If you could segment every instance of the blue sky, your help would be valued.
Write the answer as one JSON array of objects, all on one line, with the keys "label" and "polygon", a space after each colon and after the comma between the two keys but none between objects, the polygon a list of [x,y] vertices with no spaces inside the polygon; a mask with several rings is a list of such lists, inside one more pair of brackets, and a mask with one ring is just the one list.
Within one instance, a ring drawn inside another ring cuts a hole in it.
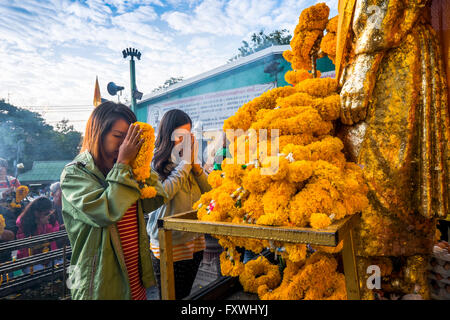
[{"label": "blue sky", "polygon": [[191,0],[184,1],[136,0],[123,1],[115,0],[52,0],[42,1],[20,0],[16,1],[0,0],[0,96],[18,106],[32,106],[35,111],[44,112],[44,116],[51,124],[65,117],[74,120],[73,124],[81,131],[91,110],[95,79],[98,75],[102,97],[113,99],[106,91],[106,84],[111,81],[125,87],[122,101],[129,96],[129,65],[120,52],[127,47],[138,48],[142,54],[141,60],[136,62],[137,89],[145,94],[162,84],[167,78],[181,76],[188,78],[224,64],[237,52],[242,40],[248,40],[251,34],[263,29],[268,33],[274,30],[286,28],[292,33],[302,10],[318,2],[326,2],[330,8],[330,18],[337,14],[337,0],[320,1],[312,0]]}]

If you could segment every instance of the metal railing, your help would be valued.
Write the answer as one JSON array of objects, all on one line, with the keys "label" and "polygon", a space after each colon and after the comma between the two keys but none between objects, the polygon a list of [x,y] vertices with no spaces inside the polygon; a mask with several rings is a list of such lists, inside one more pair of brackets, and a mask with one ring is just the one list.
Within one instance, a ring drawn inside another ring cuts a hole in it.
[{"label": "metal railing", "polygon": [[[8,241],[0,244],[0,253],[7,251],[12,251],[27,248],[31,248],[37,245],[58,241],[62,248],[6,262],[0,264],[0,298],[16,293],[20,293],[23,290],[38,285],[45,281],[51,281],[53,284],[56,279],[63,279],[62,283],[61,298],[66,298],[66,288],[65,283],[66,275],[66,271],[70,264],[68,257],[70,258],[71,250],[66,231],[62,230],[56,232],[20,239]],[[16,276],[9,276],[16,271],[29,269],[24,274]],[[38,271],[33,270],[34,265],[43,265],[43,269]],[[58,263],[57,260],[62,260],[62,263]]]}]

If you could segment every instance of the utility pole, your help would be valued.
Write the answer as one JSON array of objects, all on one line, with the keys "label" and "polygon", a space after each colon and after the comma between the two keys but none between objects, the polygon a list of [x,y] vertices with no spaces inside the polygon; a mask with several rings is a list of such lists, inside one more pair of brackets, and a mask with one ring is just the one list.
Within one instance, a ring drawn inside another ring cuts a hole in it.
[{"label": "utility pole", "polygon": [[136,85],[135,66],[135,62],[134,57],[135,57],[139,60],[140,60],[141,54],[137,49],[131,48],[127,48],[122,51],[123,57],[125,59],[129,56],[131,57],[130,62],[130,85],[131,91],[130,89],[131,95],[131,109],[134,113],[136,110],[136,99],[141,99],[142,97],[142,93],[137,90]]}]

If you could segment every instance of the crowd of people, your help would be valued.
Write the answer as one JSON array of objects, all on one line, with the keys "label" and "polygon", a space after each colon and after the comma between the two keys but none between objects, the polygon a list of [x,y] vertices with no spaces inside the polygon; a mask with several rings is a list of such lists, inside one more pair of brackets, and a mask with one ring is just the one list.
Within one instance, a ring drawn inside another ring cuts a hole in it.
[{"label": "crowd of people", "polygon": [[[0,207],[1,213],[5,219],[5,228],[0,241],[25,238],[66,229],[72,250],[71,265],[76,266],[81,277],[81,283],[71,290],[72,299],[146,299],[146,288],[156,284],[161,295],[160,262],[157,219],[190,210],[201,194],[210,190],[207,177],[212,170],[219,170],[222,159],[229,155],[227,141],[224,134],[216,145],[207,151],[208,160],[203,164],[199,158],[198,143],[191,131],[193,122],[186,113],[180,110],[169,110],[163,117],[158,127],[150,178],[145,183],[157,189],[156,197],[141,200],[139,183],[134,179],[130,165],[136,157],[143,142],[135,114],[125,105],[108,101],[95,108],[88,121],[80,154],[64,168],[60,181],[50,185],[50,196],[39,196],[18,208],[12,209],[5,205]],[[173,232],[173,249],[176,299],[181,299],[189,295],[202,259],[205,246],[205,235],[182,232]],[[6,174],[6,164],[3,160],[0,175],[0,199],[6,200],[20,184],[18,180]],[[41,252],[43,247],[19,249],[16,254],[18,259]],[[45,250],[55,250],[59,245],[53,241]],[[3,254],[0,263],[8,261],[13,257]],[[144,214],[148,214],[148,223],[144,218]]]},{"label": "crowd of people", "polygon": [[[62,206],[60,182],[55,182],[50,186],[48,195],[38,195],[33,198],[29,197],[25,199],[18,205],[14,207],[10,205],[12,199],[15,199],[15,190],[21,186],[18,179],[7,174],[7,164],[6,160],[0,158],[0,214],[4,220],[4,229],[0,236],[0,243],[13,240],[26,238],[53,232],[58,231],[64,228],[64,224],[62,216]],[[50,242],[49,247],[43,246],[38,246],[9,251],[4,251],[0,253],[0,263],[22,258],[48,250],[55,250],[58,246],[57,242]]]},{"label": "crowd of people", "polygon": [[[123,299],[146,300],[146,288],[156,284],[161,294],[160,265],[160,251],[157,222],[159,218],[190,210],[201,194],[210,190],[206,171],[199,160],[198,143],[191,131],[193,122],[186,113],[180,110],[171,110],[165,113],[158,126],[150,177],[145,184],[155,188],[156,196],[148,199],[140,197],[140,186],[133,176],[130,165],[136,157],[143,142],[135,114],[127,106],[108,101],[96,107],[88,120],[81,152],[72,163],[66,166],[61,176],[62,202],[62,213],[72,248],[72,265],[76,265],[83,280],[79,286],[71,290],[72,299]],[[174,231],[172,241],[173,249],[176,299],[181,299],[189,295],[202,259],[205,246],[205,235]],[[149,219],[145,225],[144,214],[148,214]],[[214,169],[213,160],[209,168]]]}]

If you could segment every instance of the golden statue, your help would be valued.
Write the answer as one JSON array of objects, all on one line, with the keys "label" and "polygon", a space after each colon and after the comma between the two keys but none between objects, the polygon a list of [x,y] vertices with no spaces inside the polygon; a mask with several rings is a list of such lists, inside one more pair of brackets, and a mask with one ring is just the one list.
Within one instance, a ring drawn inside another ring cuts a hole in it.
[{"label": "golden statue", "polygon": [[341,88],[341,127],[338,135],[344,141],[348,158],[362,167],[369,190],[368,196],[370,205],[362,214],[361,223],[357,231],[361,286],[364,298],[373,298],[373,291],[365,289],[366,265],[382,264],[382,274],[390,280],[383,285],[383,290],[397,296],[415,292],[427,300],[429,296],[425,269],[435,240],[436,220],[446,217],[449,205],[450,133],[447,80],[438,38],[430,23],[430,0],[340,0],[339,7],[336,59],[336,77]]}]

